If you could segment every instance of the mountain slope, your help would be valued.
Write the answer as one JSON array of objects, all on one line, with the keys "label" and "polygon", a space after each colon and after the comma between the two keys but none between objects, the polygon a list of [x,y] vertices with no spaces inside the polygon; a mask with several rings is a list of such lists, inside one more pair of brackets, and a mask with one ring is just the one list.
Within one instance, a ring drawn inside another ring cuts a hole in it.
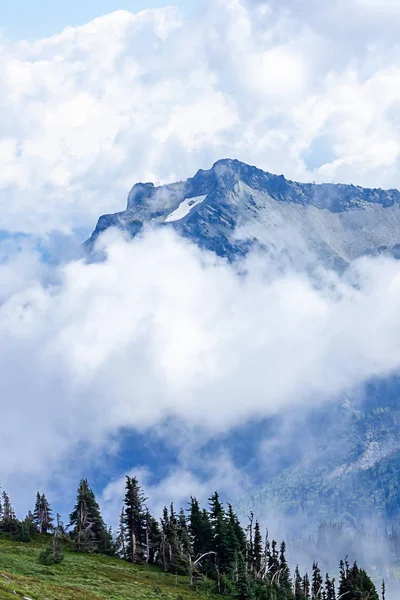
[{"label": "mountain slope", "polygon": [[[294,459],[291,465],[274,476],[268,478],[259,486],[248,493],[241,503],[240,514],[248,514],[251,510],[268,520],[274,514],[289,518],[291,532],[301,533],[314,530],[321,522],[330,521],[346,522],[353,527],[358,527],[364,522],[400,524],[400,492],[398,483],[400,475],[400,439],[398,434],[400,422],[400,381],[396,378],[386,381],[376,381],[367,386],[364,402],[360,405],[354,404],[348,399],[339,404],[314,412],[308,423],[300,425],[293,435],[301,436],[305,433],[316,442],[311,451],[302,453]],[[318,435],[318,429],[322,431],[322,435]]]},{"label": "mountain slope", "polygon": [[199,245],[231,260],[245,252],[256,243],[272,252],[279,258],[301,259],[303,266],[318,261],[328,265],[339,267],[364,254],[373,254],[384,251],[397,252],[400,241],[400,193],[396,190],[366,189],[350,185],[297,183],[234,160],[220,160],[208,171],[201,170],[185,182],[156,187],[151,183],[139,183],[132,187],[125,212],[100,217],[95,230],[86,245],[91,249],[99,235],[109,227],[117,227],[134,236],[145,227],[164,226],[173,228]]}]

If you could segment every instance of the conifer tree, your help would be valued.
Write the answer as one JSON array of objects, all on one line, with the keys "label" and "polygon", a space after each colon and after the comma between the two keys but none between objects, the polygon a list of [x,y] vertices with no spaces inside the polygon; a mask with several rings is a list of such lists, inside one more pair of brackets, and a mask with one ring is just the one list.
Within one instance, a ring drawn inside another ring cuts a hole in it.
[{"label": "conifer tree", "polygon": [[335,583],[335,579],[330,579],[329,574],[326,574],[325,585],[325,590],[326,600],[336,600]]},{"label": "conifer tree", "polygon": [[158,523],[154,517],[147,510],[146,515],[146,562],[150,564],[154,564],[156,555],[159,551],[161,540],[160,529]]},{"label": "conifer tree", "polygon": [[252,600],[254,596],[252,592],[250,579],[247,572],[245,561],[243,554],[240,551],[237,557],[237,579],[235,585],[238,600]]},{"label": "conifer tree", "polygon": [[168,569],[171,561],[171,554],[169,542],[169,516],[168,512],[167,507],[163,507],[163,515],[161,519],[161,530],[160,553],[163,567],[165,571]]},{"label": "conifer tree", "polygon": [[77,552],[84,550],[90,552],[97,551],[108,554],[113,553],[112,540],[109,532],[106,527],[102,517],[100,513],[100,509],[93,492],[89,486],[87,479],[82,479],[77,491],[77,500],[74,509],[70,515],[69,526],[73,526],[72,536],[75,542]]},{"label": "conifer tree", "polygon": [[247,563],[249,571],[252,572],[254,571],[254,551],[253,534],[253,530],[254,514],[251,510],[249,517],[248,515],[249,523],[247,530],[248,535],[247,552]]},{"label": "conifer tree", "polygon": [[46,534],[47,532],[53,528],[52,510],[48,501],[44,493],[41,497],[42,515],[42,532]]},{"label": "conifer tree", "polygon": [[121,510],[119,521],[119,527],[117,531],[116,544],[116,551],[117,555],[126,560],[127,556],[126,553],[126,543],[125,520],[125,511],[123,506]]},{"label": "conifer tree", "polygon": [[191,498],[189,509],[188,527],[192,542],[193,552],[195,556],[201,554],[204,549],[203,530],[203,522],[202,513],[198,502],[196,498],[192,497]]},{"label": "conifer tree", "polygon": [[294,578],[294,594],[295,600],[303,600],[304,598],[303,590],[302,585],[302,580],[299,569],[298,565],[297,564],[295,571]]},{"label": "conifer tree", "polygon": [[303,595],[306,600],[309,600],[310,596],[310,583],[308,574],[306,573],[303,578],[302,587]]},{"label": "conifer tree", "polygon": [[30,539],[33,535],[34,536],[37,531],[37,530],[33,513],[29,510],[28,513],[25,518],[24,521],[27,527],[29,534]]},{"label": "conifer tree", "polygon": [[254,567],[256,576],[260,575],[262,564],[263,542],[259,523],[256,519],[254,534]]},{"label": "conifer tree", "polygon": [[3,491],[1,495],[2,505],[2,518],[0,522],[0,529],[12,535],[17,534],[19,530],[18,525],[13,507],[9,497],[6,491]]},{"label": "conifer tree", "polygon": [[146,516],[147,510],[145,506],[146,499],[136,477],[132,477],[126,476],[125,510],[124,525],[125,523],[127,541],[126,548],[126,553],[128,560],[134,563],[141,562],[144,556],[146,545]]},{"label": "conifer tree", "polygon": [[342,560],[340,566],[339,597],[346,596],[346,600],[363,600],[368,598],[370,600],[379,600],[379,598],[375,587],[371,579],[363,569],[360,569],[356,562],[351,569],[346,559],[344,565]]},{"label": "conifer tree", "polygon": [[8,495],[6,491],[2,491],[2,519],[5,524],[15,520],[15,513],[12,504]]},{"label": "conifer tree", "polygon": [[211,498],[209,498],[209,505],[210,507],[209,514],[213,538],[212,544],[213,549],[216,553],[216,561],[220,571],[226,571],[229,567],[229,553],[226,544],[226,521],[224,509],[220,501],[218,492],[215,492]]},{"label": "conifer tree", "polygon": [[322,596],[323,586],[323,581],[319,567],[317,562],[313,562],[312,572],[311,595],[312,600],[321,600]]},{"label": "conifer tree", "polygon": [[73,526],[72,535],[74,539],[77,551],[94,551],[96,542],[94,531],[94,522],[90,511],[89,488],[87,480],[82,480],[78,488],[76,504],[69,518],[69,527]]},{"label": "conifer tree", "polygon": [[271,544],[271,551],[269,555],[268,564],[268,571],[272,577],[279,571],[279,555],[277,549],[277,543],[274,539]]},{"label": "conifer tree", "polygon": [[166,532],[169,550],[169,570],[176,574],[186,574],[188,570],[188,556],[183,554],[181,543],[180,544],[178,521],[173,504],[170,505],[170,513],[168,523],[168,527]]},{"label": "conifer tree", "polygon": [[37,492],[36,496],[36,500],[33,514],[38,533],[42,533],[41,528],[41,496],[39,492]]},{"label": "conifer tree", "polygon": [[39,562],[46,565],[58,564],[63,560],[64,554],[62,544],[63,531],[59,528],[57,520],[57,524],[54,529],[54,533],[52,537],[52,542],[41,553],[39,557]]},{"label": "conifer tree", "polygon": [[181,551],[183,555],[187,560],[191,559],[193,554],[192,545],[188,528],[187,520],[185,515],[183,509],[181,509],[179,514],[178,523],[178,535],[180,542],[181,547]]},{"label": "conifer tree", "polygon": [[63,521],[61,519],[61,515],[58,513],[56,513],[56,527],[59,534],[60,536],[65,535],[65,530]]},{"label": "conifer tree", "polygon": [[44,494],[40,495],[37,491],[35,506],[33,515],[37,530],[41,534],[46,534],[52,527],[53,519],[51,515],[52,511],[50,506],[45,495]]},{"label": "conifer tree", "polygon": [[263,559],[263,577],[265,578],[268,576],[269,570],[271,552],[270,549],[269,535],[268,528],[266,531],[264,548]]},{"label": "conifer tree", "polygon": [[279,562],[279,572],[280,570],[279,579],[279,584],[282,589],[286,594],[290,594],[291,586],[290,570],[289,569],[285,554],[286,550],[286,545],[283,540],[280,547]]},{"label": "conifer tree", "polygon": [[193,554],[195,558],[203,554],[212,550],[212,542],[213,534],[209,516],[206,510],[201,510],[198,502],[196,498],[192,497],[190,503],[188,523],[188,529],[192,542],[192,546]]},{"label": "conifer tree", "polygon": [[239,553],[240,553],[244,556],[247,548],[247,544],[245,535],[241,527],[237,516],[234,512],[231,504],[228,504],[228,509],[226,523],[225,542],[227,558],[227,561],[234,580],[235,581],[237,576],[238,566],[237,562]]}]

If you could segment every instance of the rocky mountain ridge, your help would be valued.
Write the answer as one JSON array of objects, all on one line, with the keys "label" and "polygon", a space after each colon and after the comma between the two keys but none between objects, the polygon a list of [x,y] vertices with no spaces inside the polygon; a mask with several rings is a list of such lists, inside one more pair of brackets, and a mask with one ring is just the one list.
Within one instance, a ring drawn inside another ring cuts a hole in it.
[{"label": "rocky mountain ridge", "polygon": [[[279,258],[286,257],[300,261],[304,267],[317,261],[329,266],[340,268],[362,255],[388,252],[397,255],[400,247],[400,192],[396,190],[369,189],[351,185],[331,184],[297,183],[261,170],[236,160],[224,159],[215,163],[211,169],[198,171],[194,177],[185,181],[157,187],[150,183],[136,183],[129,194],[126,211],[100,217],[94,232],[86,244],[89,249],[93,247],[99,235],[110,227],[120,228],[133,237],[148,226],[171,227],[200,246],[232,260],[242,255],[257,244]],[[183,203],[187,209],[175,218],[170,217]]]}]

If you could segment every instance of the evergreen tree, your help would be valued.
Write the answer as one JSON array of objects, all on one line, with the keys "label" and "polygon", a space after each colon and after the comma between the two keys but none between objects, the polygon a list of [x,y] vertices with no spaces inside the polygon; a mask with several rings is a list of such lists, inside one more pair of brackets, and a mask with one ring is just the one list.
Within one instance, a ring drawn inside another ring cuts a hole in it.
[{"label": "evergreen tree", "polygon": [[302,600],[304,599],[304,595],[302,585],[302,580],[299,569],[298,565],[297,564],[295,571],[293,585],[294,583],[294,594],[295,600]]},{"label": "evergreen tree", "polygon": [[273,578],[277,573],[279,570],[279,555],[277,549],[277,543],[274,539],[271,544],[271,552],[269,553],[268,564],[268,571]]},{"label": "evergreen tree", "polygon": [[110,533],[107,529],[100,513],[100,509],[93,492],[89,486],[87,479],[82,479],[77,491],[77,500],[74,509],[70,515],[69,522],[69,526],[73,526],[72,535],[78,552],[83,550],[91,552],[98,551],[102,553],[113,553],[113,548],[112,539]]},{"label": "evergreen tree", "polygon": [[5,490],[2,493],[2,521],[6,524],[9,522],[13,521],[16,519],[14,510],[12,504],[8,495]]},{"label": "evergreen tree", "polygon": [[253,530],[254,514],[251,510],[249,517],[248,515],[249,523],[247,530],[248,537],[247,546],[247,565],[248,569],[252,574],[254,571],[254,551]]},{"label": "evergreen tree", "polygon": [[196,498],[191,497],[189,508],[188,528],[192,541],[192,546],[194,555],[197,556],[204,552],[205,543],[203,537],[204,533],[203,524],[203,518],[201,510],[198,502]]},{"label": "evergreen tree", "polygon": [[160,548],[161,540],[160,529],[158,523],[154,517],[147,511],[146,516],[146,561],[150,564],[155,564],[156,556]]},{"label": "evergreen tree", "polygon": [[40,534],[46,534],[52,527],[53,519],[51,515],[52,511],[50,506],[45,495],[44,494],[40,495],[38,491],[36,495],[36,500],[33,515],[37,530]]},{"label": "evergreen tree", "polygon": [[65,531],[64,524],[61,519],[61,516],[58,512],[56,515],[56,528],[60,535],[65,535]]},{"label": "evergreen tree", "polygon": [[263,578],[265,579],[269,577],[269,569],[271,554],[268,529],[266,531],[264,548],[263,559],[263,563],[262,567],[263,571]]},{"label": "evergreen tree", "polygon": [[11,538],[17,541],[22,542],[30,542],[32,538],[30,528],[30,523],[25,519],[22,521],[14,520],[13,525],[9,530],[9,534]]},{"label": "evergreen tree", "polygon": [[306,600],[309,600],[310,596],[310,583],[308,574],[306,573],[303,578],[302,587],[303,595]]},{"label": "evergreen tree", "polygon": [[209,515],[212,533],[212,548],[216,553],[216,561],[219,571],[226,572],[229,570],[229,550],[226,543],[227,539],[226,537],[227,529],[226,517],[224,509],[220,501],[218,492],[215,492],[211,498],[209,498]]},{"label": "evergreen tree", "polygon": [[262,563],[263,545],[262,534],[261,536],[260,526],[257,520],[255,524],[254,537],[254,567],[256,576],[258,576],[261,571]]},{"label": "evergreen tree", "polygon": [[209,516],[206,510],[201,510],[197,499],[192,497],[189,510],[188,527],[189,534],[191,538],[193,554],[195,558],[203,554],[212,550],[213,542],[213,534]]},{"label": "evergreen tree", "polygon": [[33,515],[34,515],[34,519],[37,529],[38,533],[42,533],[41,528],[41,496],[39,492],[37,492],[36,496],[36,500]]},{"label": "evergreen tree", "polygon": [[290,596],[291,590],[291,580],[290,571],[287,562],[285,554],[286,550],[286,545],[283,540],[280,547],[279,562],[279,583],[281,590],[284,595]]},{"label": "evergreen tree", "polygon": [[237,577],[238,565],[237,563],[239,554],[245,555],[247,548],[247,542],[245,534],[240,524],[237,516],[234,512],[231,504],[228,504],[228,509],[226,523],[225,539],[224,542],[226,548],[226,552],[229,571],[230,571],[234,582],[235,582]]},{"label": "evergreen tree", "polygon": [[19,529],[18,524],[12,504],[8,495],[4,490],[1,495],[2,505],[2,518],[0,522],[0,530],[8,533],[11,535],[15,535]]},{"label": "evergreen tree", "polygon": [[335,585],[335,580],[330,578],[328,574],[326,574],[325,585],[325,590],[326,600],[336,600]]},{"label": "evergreen tree", "polygon": [[146,499],[139,484],[137,478],[126,476],[125,510],[124,525],[125,523],[127,541],[126,548],[126,553],[128,560],[134,563],[141,562],[144,556],[146,547],[146,516],[147,510],[145,506]]},{"label": "evergreen tree", "polygon": [[192,559],[193,553],[192,545],[189,532],[187,520],[184,513],[183,509],[181,509],[179,514],[178,523],[178,535],[180,542],[181,547],[181,551],[186,560]]},{"label": "evergreen tree", "polygon": [[339,597],[346,596],[346,600],[379,600],[379,598],[375,587],[371,579],[363,569],[360,569],[356,562],[351,569],[346,559],[345,564],[341,560],[340,567]]},{"label": "evergreen tree", "polygon": [[44,549],[39,556],[39,561],[40,563],[48,566],[53,564],[57,564],[63,561],[64,555],[62,544],[62,539],[63,533],[57,525],[54,531],[51,544]]},{"label": "evergreen tree", "polygon": [[238,600],[253,600],[254,597],[250,579],[247,571],[245,562],[243,554],[240,551],[237,557],[237,576],[235,584],[236,592]]},{"label": "evergreen tree", "polygon": [[125,511],[123,506],[122,508],[119,520],[119,527],[117,532],[116,543],[116,554],[125,560],[127,559],[126,548],[126,543],[125,520]]},{"label": "evergreen tree", "polygon": [[178,519],[175,513],[173,504],[170,505],[170,513],[168,523],[168,527],[166,531],[169,553],[169,570],[176,574],[186,574],[188,571],[188,561],[189,557],[183,553],[179,535]]},{"label": "evergreen tree", "polygon": [[29,537],[32,538],[35,534],[37,531],[34,517],[33,512],[29,511],[24,520],[25,523],[27,527],[27,529],[29,533]]},{"label": "evergreen tree", "polygon": [[42,532],[45,534],[53,528],[52,510],[47,499],[44,494],[41,496],[42,518]]},{"label": "evergreen tree", "polygon": [[160,552],[160,556],[164,570],[168,570],[171,562],[171,551],[169,543],[169,531],[170,527],[169,522],[169,516],[167,507],[164,507],[163,511],[163,515],[161,519],[161,531]]},{"label": "evergreen tree", "polygon": [[311,595],[311,600],[321,600],[322,598],[323,585],[323,581],[319,567],[317,562],[313,562],[312,572]]}]

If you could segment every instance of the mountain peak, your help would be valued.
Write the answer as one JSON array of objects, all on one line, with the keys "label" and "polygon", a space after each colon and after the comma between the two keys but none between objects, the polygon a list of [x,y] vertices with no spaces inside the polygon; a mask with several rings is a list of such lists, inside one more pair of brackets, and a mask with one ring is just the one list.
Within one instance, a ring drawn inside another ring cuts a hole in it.
[{"label": "mountain peak", "polygon": [[244,163],[236,159],[227,158],[223,158],[218,160],[213,164],[212,169],[215,169],[222,166],[233,169],[239,167],[240,165],[247,166],[249,166]]},{"label": "mountain peak", "polygon": [[132,207],[136,204],[143,202],[147,198],[151,197],[155,189],[154,184],[150,182],[144,183],[139,182],[134,185],[129,193],[128,198],[127,207],[128,209]]},{"label": "mountain peak", "polygon": [[232,260],[242,255],[256,245],[276,254],[288,256],[295,261],[300,257],[308,264],[310,257],[329,266],[342,266],[361,255],[393,251],[397,257],[400,243],[400,193],[395,190],[368,189],[350,185],[299,183],[288,180],[282,175],[274,175],[235,159],[225,158],[215,162],[211,169],[199,171],[188,180],[157,187],[152,183],[136,183],[130,191],[126,211],[101,217],[87,245],[90,250],[101,232],[110,227],[120,228],[134,236],[145,227],[171,227],[200,246]]}]

